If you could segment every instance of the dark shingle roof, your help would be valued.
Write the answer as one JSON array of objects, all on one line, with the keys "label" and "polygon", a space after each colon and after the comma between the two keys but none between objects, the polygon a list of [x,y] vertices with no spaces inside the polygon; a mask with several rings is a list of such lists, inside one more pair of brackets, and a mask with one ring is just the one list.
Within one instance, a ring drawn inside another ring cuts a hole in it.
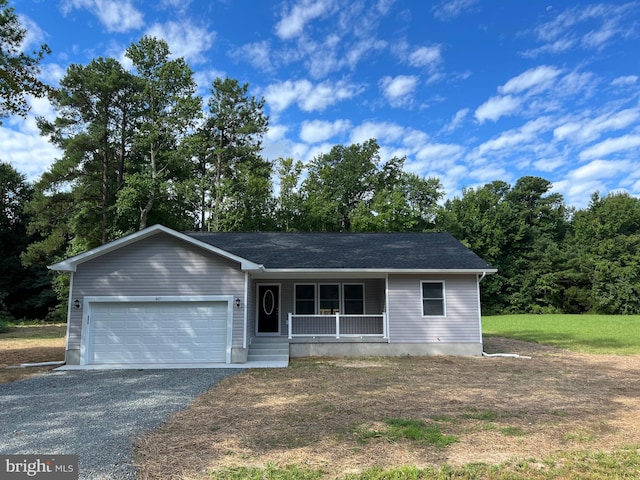
[{"label": "dark shingle roof", "polygon": [[270,269],[383,269],[406,270],[416,269],[429,270],[483,270],[494,269],[489,264],[463,245],[448,233],[241,233],[186,232],[187,235]]}]

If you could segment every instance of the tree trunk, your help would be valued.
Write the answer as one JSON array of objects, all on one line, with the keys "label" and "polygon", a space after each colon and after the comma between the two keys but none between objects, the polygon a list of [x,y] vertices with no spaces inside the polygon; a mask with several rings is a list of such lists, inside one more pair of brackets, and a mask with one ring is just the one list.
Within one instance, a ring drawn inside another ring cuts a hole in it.
[{"label": "tree trunk", "polygon": [[150,150],[150,158],[151,174],[152,180],[148,200],[145,206],[141,209],[140,218],[139,230],[142,230],[147,227],[148,216],[153,206],[155,200],[156,188],[157,171],[155,153],[153,143]]}]

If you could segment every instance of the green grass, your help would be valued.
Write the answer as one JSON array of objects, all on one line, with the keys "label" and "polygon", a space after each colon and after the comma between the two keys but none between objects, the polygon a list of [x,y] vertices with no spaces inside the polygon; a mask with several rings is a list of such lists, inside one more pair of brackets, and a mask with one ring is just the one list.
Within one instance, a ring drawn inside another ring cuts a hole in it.
[{"label": "green grass", "polygon": [[483,336],[498,336],[549,345],[561,348],[584,353],[630,355],[640,354],[640,315],[523,315],[486,316],[482,318],[483,325]]},{"label": "green grass", "polygon": [[[490,465],[475,463],[454,467],[448,465],[421,469],[413,466],[409,466],[385,470],[378,468],[372,468],[358,474],[346,474],[338,480],[523,480],[552,480],[556,479],[571,480],[630,480],[640,478],[640,454],[636,445],[608,453],[583,451],[579,452],[564,452],[542,460],[530,459],[496,465]],[[204,474],[201,478],[215,480],[318,480],[326,478],[322,470],[301,468],[296,466],[280,467],[270,466],[265,469],[240,467],[230,468]]]},{"label": "green grass", "polygon": [[417,420],[397,418],[394,418],[385,420],[386,425],[385,429],[378,430],[362,428],[356,428],[355,432],[359,439],[363,443],[372,438],[383,438],[390,442],[396,442],[401,439],[406,439],[418,442],[433,445],[442,448],[457,442],[458,438],[452,435],[446,435],[442,433],[438,424],[428,424],[421,420]]}]

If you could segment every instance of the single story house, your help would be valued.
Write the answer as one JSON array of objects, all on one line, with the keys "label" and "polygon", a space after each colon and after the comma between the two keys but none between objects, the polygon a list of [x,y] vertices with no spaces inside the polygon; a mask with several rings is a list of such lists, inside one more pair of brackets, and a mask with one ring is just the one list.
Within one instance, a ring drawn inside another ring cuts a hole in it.
[{"label": "single story house", "polygon": [[288,362],[289,357],[310,356],[482,355],[480,280],[497,270],[447,233],[240,233],[178,232],[157,224],[48,267],[54,270],[71,273],[66,348],[66,365],[106,365],[115,368],[163,368],[230,364],[240,366],[263,361]]}]

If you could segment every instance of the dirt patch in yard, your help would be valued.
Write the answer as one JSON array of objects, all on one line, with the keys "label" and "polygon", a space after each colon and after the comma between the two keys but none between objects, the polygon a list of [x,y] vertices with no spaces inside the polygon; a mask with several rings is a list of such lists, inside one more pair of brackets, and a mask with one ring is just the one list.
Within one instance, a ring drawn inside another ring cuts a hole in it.
[{"label": "dirt patch in yard", "polygon": [[7,332],[0,335],[0,383],[6,383],[50,370],[55,367],[6,368],[20,365],[26,363],[34,363],[60,361],[64,359],[66,325],[57,325],[34,325],[13,327]]},{"label": "dirt patch in yard", "polygon": [[[459,465],[471,462],[497,463],[517,458],[543,458],[556,452],[571,450],[607,450],[640,443],[640,356],[589,355],[573,353],[535,344],[497,338],[485,338],[485,351],[515,353],[533,358],[419,357],[357,359],[308,359],[292,361],[289,369],[252,370],[227,379],[198,399],[190,408],[173,416],[166,425],[136,442],[136,455],[142,479],[195,478],[201,471],[233,466],[297,465],[303,468],[323,469],[329,479],[375,466],[386,468],[404,465]],[[459,440],[446,448],[403,438],[392,440],[383,433],[386,419],[420,420]]]}]

